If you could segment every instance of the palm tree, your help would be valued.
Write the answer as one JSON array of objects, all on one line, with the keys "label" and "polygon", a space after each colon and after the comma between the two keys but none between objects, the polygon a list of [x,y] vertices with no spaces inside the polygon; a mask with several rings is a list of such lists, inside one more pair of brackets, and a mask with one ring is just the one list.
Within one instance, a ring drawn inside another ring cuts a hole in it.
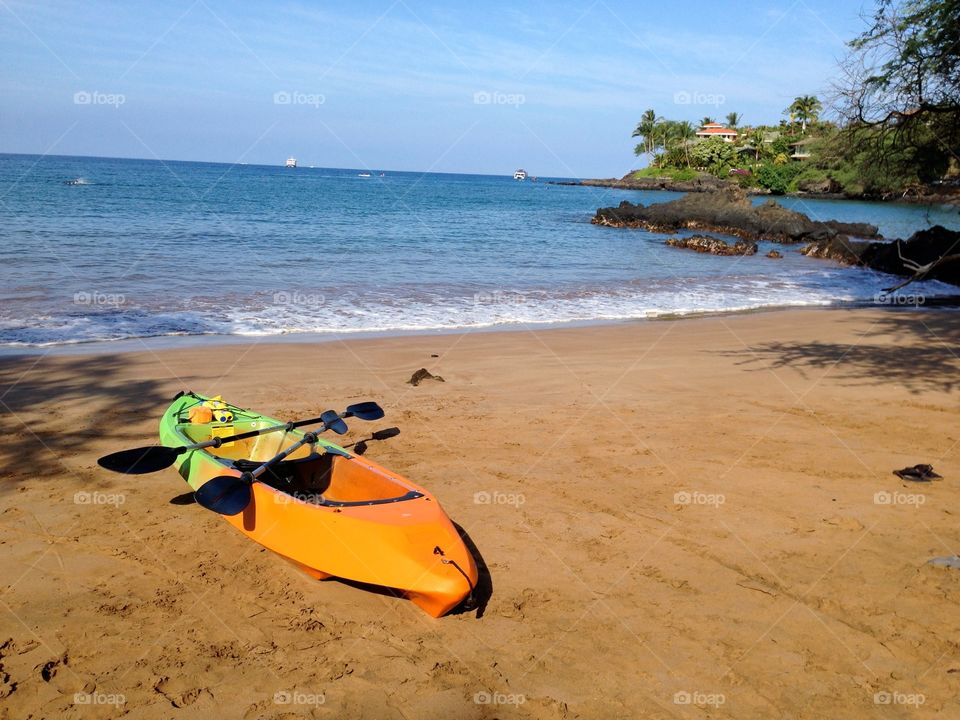
[{"label": "palm tree", "polygon": [[715,119],[708,116],[705,116],[700,122],[702,127],[706,125],[712,124],[716,122]]},{"label": "palm tree", "polygon": [[795,118],[801,122],[802,129],[802,133],[805,134],[808,122],[813,123],[818,119],[819,113],[822,109],[822,104],[816,96],[797,96],[787,110],[792,120]]},{"label": "palm tree", "polygon": [[[641,137],[643,140],[643,152],[649,155],[653,154],[655,150],[655,136],[658,124],[662,123],[662,118],[658,118],[654,109],[647,109],[643,114],[631,137]],[[638,145],[637,150],[642,146]],[[637,152],[638,156],[641,153]]]},{"label": "palm tree", "polygon": [[755,150],[755,160],[759,162],[765,139],[765,132],[759,128],[755,128],[749,136],[749,141],[753,146]]},{"label": "palm tree", "polygon": [[688,121],[681,121],[673,123],[672,132],[673,143],[682,147],[687,167],[690,167],[689,146],[691,141],[696,138],[696,128]]},{"label": "palm tree", "polygon": [[726,115],[726,121],[729,128],[736,128],[742,118],[740,114],[736,112],[732,112]]}]

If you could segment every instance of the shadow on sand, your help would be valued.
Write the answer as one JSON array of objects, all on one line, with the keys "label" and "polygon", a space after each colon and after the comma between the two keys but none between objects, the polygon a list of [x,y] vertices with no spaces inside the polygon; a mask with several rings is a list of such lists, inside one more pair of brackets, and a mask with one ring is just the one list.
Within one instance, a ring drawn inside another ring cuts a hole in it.
[{"label": "shadow on sand", "polygon": [[[913,393],[929,391],[950,392],[960,388],[960,310],[931,311],[911,308],[890,308],[856,341],[850,344],[816,341],[803,343],[791,342],[772,342],[752,346],[747,350],[723,353],[741,358],[737,364],[755,370],[773,370],[789,368],[802,372],[827,371],[844,384],[855,386],[898,384]],[[843,308],[823,314],[825,322],[844,322]]]},{"label": "shadow on sand", "polygon": [[8,480],[26,476],[34,480],[76,468],[75,456],[85,451],[91,442],[105,440],[117,450],[129,445],[143,445],[152,438],[143,434],[149,429],[154,439],[157,420],[173,395],[169,379],[130,378],[123,355],[97,355],[48,358],[43,356],[17,356],[0,358],[0,429],[3,439],[0,443],[0,465],[9,471]]}]

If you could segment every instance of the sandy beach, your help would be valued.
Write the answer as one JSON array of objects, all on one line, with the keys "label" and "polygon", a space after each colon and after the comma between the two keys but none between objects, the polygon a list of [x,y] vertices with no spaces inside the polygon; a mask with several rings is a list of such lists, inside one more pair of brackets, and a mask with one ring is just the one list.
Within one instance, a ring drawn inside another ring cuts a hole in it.
[{"label": "sandy beach", "polygon": [[[34,355],[0,359],[0,544],[0,718],[175,717],[300,718],[842,718],[960,716],[959,570],[927,565],[928,559],[960,553],[960,406],[960,313],[822,309],[577,328],[296,344],[259,343],[88,355]],[[173,469],[145,476],[112,475],[95,465],[103,453],[155,442],[158,418],[174,393],[187,388],[291,420],[360,400],[375,399],[388,411],[383,421],[352,426],[349,443],[379,428],[399,426],[399,437],[369,444],[368,456],[429,488],[476,545],[488,597],[482,609],[433,620],[407,601],[329,581],[319,583],[240,535],[219,517],[183,500],[186,486]],[[891,470],[929,462],[945,479],[921,485],[900,481]],[[421,366],[446,379],[413,387],[405,382]]]}]

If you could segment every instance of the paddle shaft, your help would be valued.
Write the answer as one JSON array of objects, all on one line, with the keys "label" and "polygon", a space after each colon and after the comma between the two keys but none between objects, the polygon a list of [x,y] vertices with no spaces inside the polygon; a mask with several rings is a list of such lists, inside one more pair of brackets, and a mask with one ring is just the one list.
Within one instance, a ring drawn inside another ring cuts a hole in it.
[{"label": "paddle shaft", "polygon": [[[213,438],[207,441],[177,448],[179,453],[191,450],[213,447],[218,448],[224,443],[246,439],[283,430],[289,431],[299,427],[323,422],[325,425],[324,430],[329,428],[330,422],[323,416],[327,413],[321,416],[304,420],[290,422],[283,424],[223,437]],[[383,417],[383,411],[373,403],[361,403],[357,405],[351,405],[342,413],[336,414],[339,419],[360,415],[364,419],[377,419],[372,417],[364,417],[361,412],[361,408],[369,412],[370,407],[364,407],[371,405],[379,413],[379,417]]]},{"label": "paddle shaft", "polygon": [[293,444],[289,447],[247,474],[251,480],[255,480],[272,466],[281,461],[296,451],[301,447],[307,444],[314,444],[319,441],[317,432],[307,432],[301,440]]},{"label": "paddle shaft", "polygon": [[290,422],[283,424],[223,437],[218,437],[202,442],[176,448],[181,453],[186,451],[211,447],[219,448],[222,444],[251,438],[266,434],[283,430],[288,431],[303,426],[323,422],[321,417],[308,419],[299,421]]}]

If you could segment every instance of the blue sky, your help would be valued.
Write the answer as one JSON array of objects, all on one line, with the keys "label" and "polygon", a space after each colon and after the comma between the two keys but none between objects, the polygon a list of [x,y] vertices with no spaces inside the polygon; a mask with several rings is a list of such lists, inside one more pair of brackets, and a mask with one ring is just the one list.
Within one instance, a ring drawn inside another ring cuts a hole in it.
[{"label": "blue sky", "polygon": [[447,172],[510,173],[518,166],[543,176],[616,177],[641,163],[632,153],[631,129],[648,106],[668,117],[693,120],[738,110],[746,123],[777,122],[794,96],[826,93],[847,40],[863,28],[862,12],[873,6],[855,1],[715,2],[423,2],[396,0],[343,3],[194,0],[162,2],[0,2],[0,151],[279,164],[291,154],[305,165]]}]

